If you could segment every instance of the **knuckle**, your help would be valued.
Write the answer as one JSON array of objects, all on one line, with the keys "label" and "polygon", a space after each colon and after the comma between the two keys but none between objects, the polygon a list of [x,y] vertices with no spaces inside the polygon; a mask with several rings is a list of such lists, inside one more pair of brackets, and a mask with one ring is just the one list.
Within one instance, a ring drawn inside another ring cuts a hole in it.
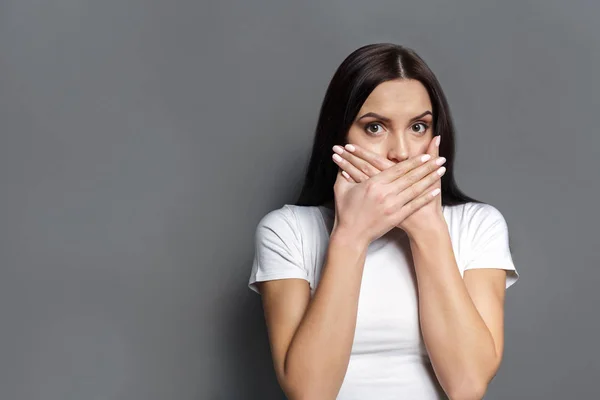
[{"label": "knuckle", "polygon": [[377,203],[381,204],[385,204],[386,202],[386,197],[387,197],[383,190],[379,189],[374,192],[374,197]]},{"label": "knuckle", "polygon": [[376,203],[380,204],[384,204],[387,194],[384,187],[381,184],[367,179],[366,184],[367,185],[366,189],[370,197],[374,199]]},{"label": "knuckle", "polygon": [[420,156],[416,156],[412,161],[410,164],[411,169],[415,169],[424,164],[423,163],[421,160],[422,155]]},{"label": "knuckle", "polygon": [[402,162],[397,164],[393,167],[395,170],[395,172],[400,173],[404,173],[405,169],[405,164]]},{"label": "knuckle", "polygon": [[413,199],[417,197],[418,193],[417,188],[413,186],[411,186],[411,187],[407,189],[408,194],[411,199]]},{"label": "knuckle", "polygon": [[383,211],[385,216],[388,217],[394,214],[395,210],[393,207],[384,207]]},{"label": "knuckle", "polygon": [[365,183],[365,190],[368,195],[374,195],[377,191],[379,186],[375,181],[367,180]]},{"label": "knuckle", "polygon": [[393,201],[392,196],[388,195],[385,200],[383,204],[383,208],[384,214],[385,216],[389,216],[393,215],[396,211],[397,207],[397,205],[395,201]]},{"label": "knuckle", "polygon": [[419,171],[415,171],[410,174],[410,180],[411,184],[415,184],[415,183],[419,182],[419,181],[422,177],[419,173]]}]

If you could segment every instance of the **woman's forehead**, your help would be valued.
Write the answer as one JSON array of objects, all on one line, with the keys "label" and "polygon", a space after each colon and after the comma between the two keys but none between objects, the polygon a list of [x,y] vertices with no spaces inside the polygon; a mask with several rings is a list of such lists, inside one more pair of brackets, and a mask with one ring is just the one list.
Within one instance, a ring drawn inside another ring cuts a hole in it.
[{"label": "woman's forehead", "polygon": [[415,115],[421,114],[424,110],[431,110],[431,102],[427,91],[421,82],[414,80],[394,80],[381,83],[370,94],[363,104],[360,111],[361,115],[367,112],[376,112],[391,118],[411,118]]}]

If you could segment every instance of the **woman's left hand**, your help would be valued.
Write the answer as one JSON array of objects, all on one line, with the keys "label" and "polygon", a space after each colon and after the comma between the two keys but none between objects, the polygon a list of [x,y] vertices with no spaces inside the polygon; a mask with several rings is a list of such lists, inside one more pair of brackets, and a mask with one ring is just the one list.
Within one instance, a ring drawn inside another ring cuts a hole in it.
[{"label": "woman's left hand", "polygon": [[[359,183],[396,164],[388,159],[356,145],[348,144],[344,148],[336,145],[333,150],[342,157],[342,161],[335,161],[343,172],[347,180],[354,183]],[[415,232],[426,231],[430,229],[438,229],[440,222],[445,222],[442,210],[442,192],[435,199],[429,202],[405,219],[401,224],[405,227],[411,227],[405,231]],[[439,145],[437,141],[438,136],[434,136],[429,144],[426,154],[430,154],[433,159],[439,157]],[[441,179],[439,179],[425,191],[425,195],[437,188],[441,189]]]}]

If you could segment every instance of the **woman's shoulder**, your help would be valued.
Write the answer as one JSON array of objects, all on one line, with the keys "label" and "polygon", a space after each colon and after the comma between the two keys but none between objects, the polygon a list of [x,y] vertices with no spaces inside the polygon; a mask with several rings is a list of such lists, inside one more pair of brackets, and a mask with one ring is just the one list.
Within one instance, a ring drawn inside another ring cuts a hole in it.
[{"label": "woman's shoulder", "polygon": [[506,221],[503,215],[498,208],[491,204],[481,202],[468,202],[454,205],[444,206],[444,214],[446,221],[454,235],[458,235],[466,241],[468,237],[472,238],[480,234],[484,231],[490,230],[507,229]]},{"label": "woman's shoulder", "polygon": [[319,206],[302,206],[291,204],[286,203],[280,207],[272,210],[268,212],[262,217],[261,221],[266,220],[272,221],[279,220],[291,220],[299,218],[303,214],[310,213],[314,213],[318,210]]},{"label": "woman's shoulder", "polygon": [[258,224],[259,226],[268,227],[274,229],[282,229],[300,231],[300,227],[304,226],[308,224],[313,224],[320,211],[320,206],[302,206],[291,204],[283,204],[281,207],[271,210],[261,218]]},{"label": "woman's shoulder", "polygon": [[289,220],[294,218],[294,213],[292,208],[289,204],[285,204],[278,208],[273,209],[269,211],[263,216],[259,222],[259,224],[266,222],[273,222],[285,220]]},{"label": "woman's shoulder", "polygon": [[496,218],[503,215],[498,208],[488,203],[481,202],[467,202],[459,204],[444,206],[444,211],[451,215],[453,217],[457,217],[467,221],[480,220],[486,218]]},{"label": "woman's shoulder", "polygon": [[492,204],[480,202],[469,202],[461,204],[445,207],[444,213],[449,226],[451,230],[461,244],[470,246],[486,237],[500,237],[508,235],[508,228],[506,220],[500,210]]},{"label": "woman's shoulder", "polygon": [[257,231],[263,231],[265,230],[273,232],[292,232],[297,231],[298,224],[296,216],[293,208],[286,204],[282,206],[269,211],[261,217],[257,225]]}]

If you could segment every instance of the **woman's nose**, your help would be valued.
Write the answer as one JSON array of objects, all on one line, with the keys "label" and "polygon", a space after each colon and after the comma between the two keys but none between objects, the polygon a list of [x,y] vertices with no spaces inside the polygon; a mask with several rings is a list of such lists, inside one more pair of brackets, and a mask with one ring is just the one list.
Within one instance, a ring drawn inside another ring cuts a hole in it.
[{"label": "woman's nose", "polygon": [[406,145],[402,137],[393,137],[393,139],[390,139],[390,142],[388,150],[388,159],[389,159],[397,163],[405,160],[409,158],[409,153]]}]

